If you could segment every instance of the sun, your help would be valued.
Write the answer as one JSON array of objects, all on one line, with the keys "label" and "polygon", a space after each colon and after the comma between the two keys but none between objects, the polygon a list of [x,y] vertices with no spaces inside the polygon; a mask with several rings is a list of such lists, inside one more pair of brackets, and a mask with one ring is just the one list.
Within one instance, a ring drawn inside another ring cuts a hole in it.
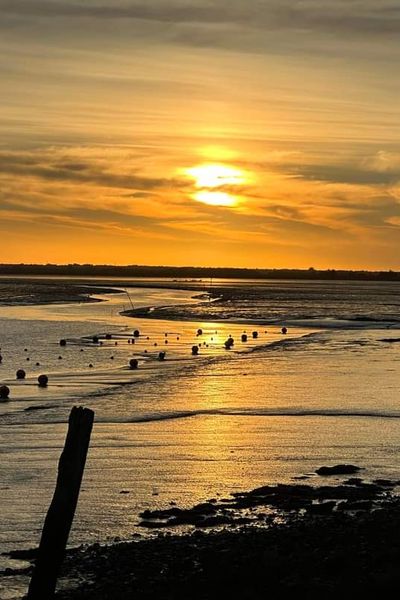
[{"label": "sun", "polygon": [[243,185],[247,180],[246,173],[238,168],[228,165],[214,163],[216,164],[203,164],[184,169],[184,173],[194,180],[194,184],[197,189],[192,195],[192,198],[197,201],[211,206],[228,207],[236,207],[239,203],[239,197],[232,192],[233,187]]}]

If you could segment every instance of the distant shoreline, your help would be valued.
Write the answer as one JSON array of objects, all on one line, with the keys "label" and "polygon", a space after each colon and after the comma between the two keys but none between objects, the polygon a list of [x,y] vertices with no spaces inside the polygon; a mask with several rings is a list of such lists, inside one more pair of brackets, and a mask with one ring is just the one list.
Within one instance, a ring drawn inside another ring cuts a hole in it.
[{"label": "distant shoreline", "polygon": [[80,264],[59,265],[55,264],[0,264],[0,276],[4,277],[23,276],[38,276],[95,277],[150,278],[171,278],[175,284],[196,284],[203,283],[208,286],[212,279],[289,280],[300,280],[347,281],[351,280],[362,281],[389,281],[400,282],[400,271],[384,270],[377,271],[361,270],[348,270],[334,269],[320,270],[312,268],[306,269],[279,269],[207,267],[190,267],[131,265],[127,266]]}]

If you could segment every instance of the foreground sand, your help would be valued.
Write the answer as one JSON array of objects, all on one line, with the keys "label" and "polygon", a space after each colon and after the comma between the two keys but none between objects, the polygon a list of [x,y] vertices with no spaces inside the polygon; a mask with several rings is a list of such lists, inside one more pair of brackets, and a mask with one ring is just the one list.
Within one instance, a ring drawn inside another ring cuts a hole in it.
[{"label": "foreground sand", "polygon": [[153,540],[120,544],[109,547],[96,546],[80,552],[71,553],[66,561],[64,575],[82,581],[77,590],[57,594],[59,600],[146,599],[192,599],[225,598],[236,599],[281,598],[353,598],[384,596],[397,590],[400,583],[400,504],[394,501],[393,506],[365,515],[354,516],[339,514],[327,517],[315,517],[304,520],[293,520],[289,525],[277,526],[268,530],[247,529],[240,532],[196,533],[182,537],[163,537]]},{"label": "foreground sand", "polygon": [[[173,528],[152,539],[142,539],[106,546],[96,545],[69,550],[65,560],[57,599],[64,600],[188,599],[203,600],[221,598],[237,599],[282,598],[322,599],[375,597],[379,594],[384,597],[397,591],[400,584],[400,498],[393,493],[399,481],[378,480],[367,482],[353,476],[349,479],[322,477],[321,487],[303,483],[288,485],[265,486],[233,495],[233,499],[215,500],[188,509],[170,508],[165,511],[147,511],[143,517],[148,521],[191,523],[196,527],[192,534],[172,535]],[[225,529],[215,531],[209,525],[224,516]],[[33,559],[33,551],[12,553],[14,558]]]}]

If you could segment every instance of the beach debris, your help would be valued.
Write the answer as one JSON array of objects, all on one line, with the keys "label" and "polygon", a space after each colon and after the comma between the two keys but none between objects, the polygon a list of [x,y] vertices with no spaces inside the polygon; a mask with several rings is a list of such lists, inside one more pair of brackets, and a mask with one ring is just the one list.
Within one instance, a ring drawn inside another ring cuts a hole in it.
[{"label": "beach debris", "polygon": [[323,466],[317,469],[316,473],[321,476],[341,475],[344,474],[353,474],[359,472],[361,469],[361,467],[349,464],[339,464],[330,467],[328,466]]},{"label": "beach debris", "polygon": [[47,387],[48,383],[48,376],[44,374],[42,374],[38,376],[38,383],[39,387]]},{"label": "beach debris", "polygon": [[112,339],[112,335],[110,333],[106,333],[105,335],[105,339],[107,340],[111,340]]},{"label": "beach debris", "polygon": [[258,337],[258,333],[257,331],[253,331],[252,334],[253,339],[257,339]]},{"label": "beach debris", "polygon": [[97,344],[99,341],[99,340],[98,336],[94,335],[92,338],[93,343]]},{"label": "beach debris", "polygon": [[243,342],[247,342],[248,337],[247,336],[246,334],[242,334],[241,337],[241,341]]},{"label": "beach debris", "polygon": [[88,366],[89,368],[93,368],[93,364],[91,362]]},{"label": "beach debris", "polygon": [[67,343],[66,339],[60,339],[59,344],[60,346],[64,347],[68,344]]},{"label": "beach debris", "polygon": [[137,359],[130,359],[129,363],[130,369],[137,369],[139,363]]},{"label": "beach debris", "polygon": [[286,335],[285,334],[287,333],[287,329],[286,327],[282,327],[281,330],[282,334]]},{"label": "beach debris", "polygon": [[21,380],[25,379],[26,375],[26,374],[25,370],[21,369],[18,369],[16,373],[16,379]]},{"label": "beach debris", "polygon": [[136,329],[137,330],[134,330],[133,335],[136,339],[137,338],[140,336],[140,331]]},{"label": "beach debris", "polygon": [[203,335],[203,331],[200,327],[197,331],[197,335],[199,336]]},{"label": "beach debris", "polygon": [[165,360],[166,353],[164,352],[159,352],[158,359],[161,361]]},{"label": "beach debris", "polygon": [[62,360],[63,357],[60,355],[58,356],[58,360]]},{"label": "beach debris", "polygon": [[110,356],[110,360],[114,360],[114,356]]},{"label": "beach debris", "polygon": [[4,401],[9,399],[10,391],[9,387],[5,385],[1,385],[0,388],[0,400]]},{"label": "beach debris", "polygon": [[199,351],[199,346],[195,345],[194,345],[191,350],[193,356],[194,355],[198,355]]}]

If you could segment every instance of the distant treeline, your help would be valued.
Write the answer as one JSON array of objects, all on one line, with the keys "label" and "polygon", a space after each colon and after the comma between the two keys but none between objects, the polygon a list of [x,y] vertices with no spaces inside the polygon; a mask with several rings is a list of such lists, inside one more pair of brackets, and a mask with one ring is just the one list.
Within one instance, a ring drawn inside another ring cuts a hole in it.
[{"label": "distant treeline", "polygon": [[55,264],[0,264],[0,275],[13,276],[11,275],[74,276],[121,277],[154,278],[162,277],[183,280],[201,279],[205,280],[221,278],[236,279],[296,279],[319,280],[358,280],[381,281],[400,281],[400,271],[356,271],[331,269],[325,270],[318,270],[313,268],[305,269],[256,269],[234,268],[152,266],[129,265],[125,266],[78,264],[59,265]]}]

